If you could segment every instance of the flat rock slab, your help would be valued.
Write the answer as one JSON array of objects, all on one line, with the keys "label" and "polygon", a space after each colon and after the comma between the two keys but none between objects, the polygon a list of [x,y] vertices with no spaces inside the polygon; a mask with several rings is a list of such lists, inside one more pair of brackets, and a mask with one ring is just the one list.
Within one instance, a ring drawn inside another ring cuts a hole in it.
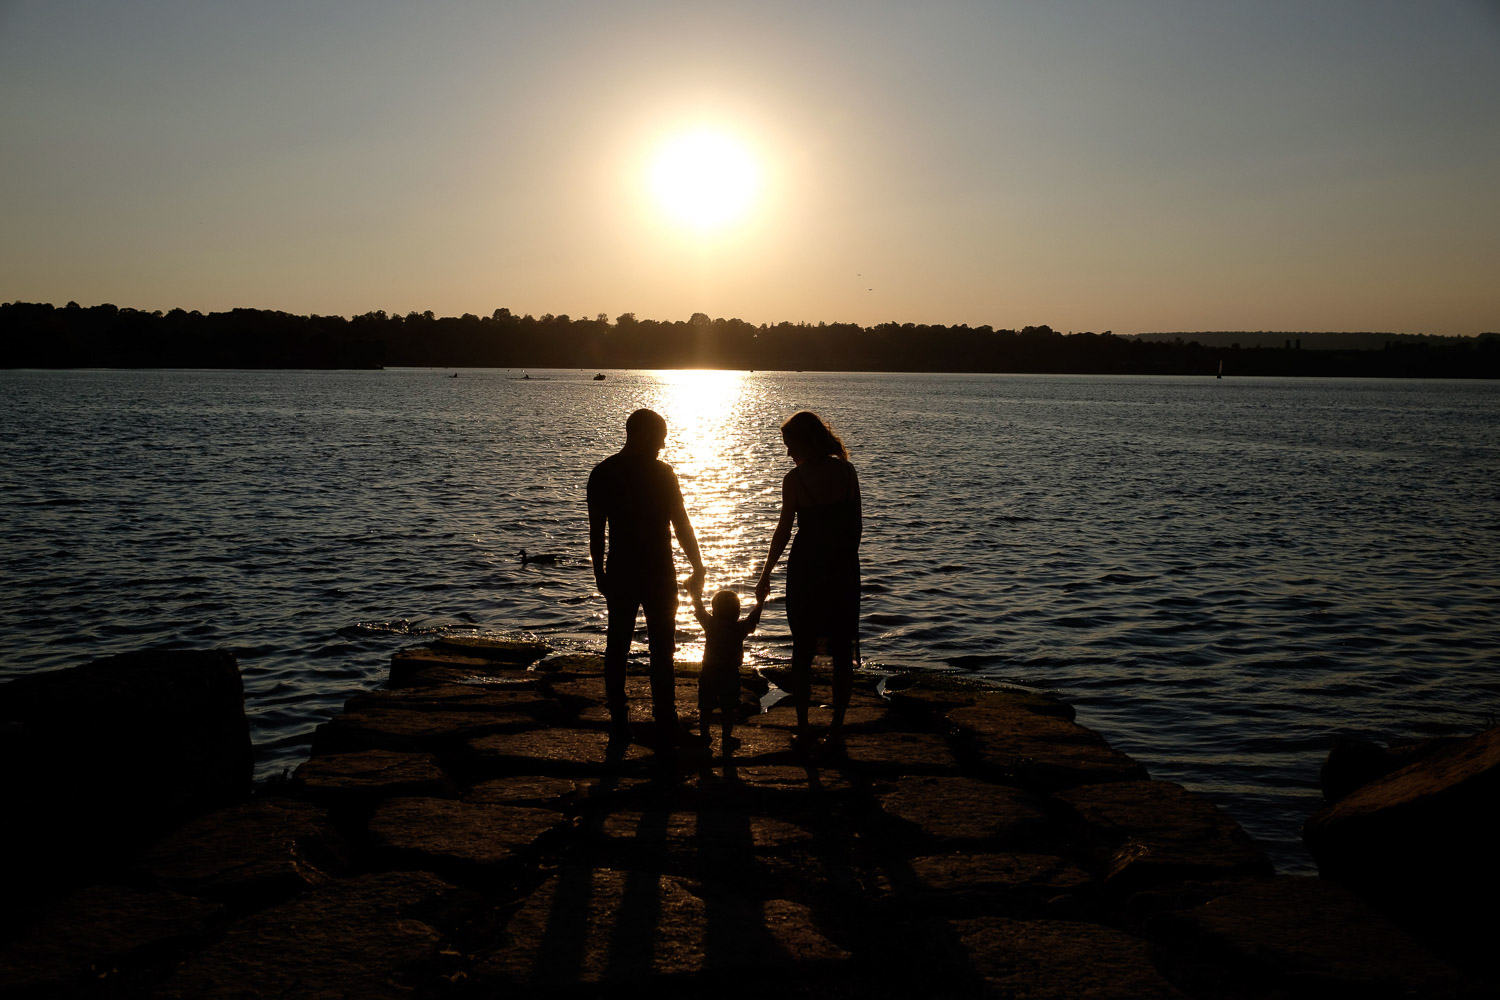
[{"label": "flat rock slab", "polygon": [[1108,888],[1126,893],[1166,882],[1194,879],[1211,880],[1243,875],[1270,875],[1274,869],[1237,823],[1212,804],[1174,783],[1159,781],[1131,781],[1092,785],[1057,793],[1053,797],[1083,829],[1087,849],[1104,874]]},{"label": "flat rock slab", "polygon": [[761,900],[726,892],[706,891],[686,881],[650,873],[566,867],[532,894],[505,928],[506,944],[479,963],[474,977],[482,983],[523,989],[615,986],[654,977],[653,993],[675,978],[723,983],[727,987],[741,987],[747,975],[789,981],[850,957],[820,931],[807,907],[782,899]]},{"label": "flat rock slab", "polygon": [[461,795],[464,802],[503,805],[525,805],[567,812],[574,800],[589,789],[592,783],[584,779],[566,777],[531,775],[518,775],[481,781]]},{"label": "flat rock slab", "polygon": [[756,792],[774,796],[795,796],[848,795],[857,787],[839,773],[803,764],[746,763],[724,768],[722,783],[732,788],[737,785]]},{"label": "flat rock slab", "polygon": [[[603,675],[595,677],[585,677],[559,681],[549,685],[549,690],[558,698],[574,700],[597,706],[606,706],[606,700]],[[626,678],[625,687],[627,705],[631,707],[643,707],[649,715],[653,702],[649,677],[629,674]],[[697,681],[677,675],[674,684],[674,709],[681,715],[695,715],[697,706]]]},{"label": "flat rock slab", "polygon": [[430,752],[440,754],[460,749],[465,741],[488,734],[534,728],[542,724],[527,714],[515,715],[469,711],[457,712],[434,711],[427,707],[368,707],[355,709],[336,716],[316,729],[312,746],[313,754],[347,753],[375,749],[403,752]]},{"label": "flat rock slab", "polygon": [[555,721],[565,717],[561,707],[552,697],[523,685],[495,685],[446,684],[431,686],[371,691],[357,695],[346,703],[345,712],[377,709],[409,709],[448,713],[520,714],[547,721]]},{"label": "flat rock slab", "polygon": [[906,732],[850,733],[845,737],[845,759],[835,761],[830,758],[829,765],[844,770],[892,775],[907,774],[952,774],[958,772],[958,764],[945,739],[935,734]]},{"label": "flat rock slab", "polygon": [[326,754],[313,757],[298,767],[293,778],[295,786],[312,799],[333,803],[368,801],[398,796],[452,797],[455,793],[453,782],[431,754],[398,752],[383,750],[369,750],[347,754]]},{"label": "flat rock slab", "polygon": [[487,770],[542,775],[578,775],[597,774],[604,770],[642,763],[651,757],[651,750],[637,743],[610,739],[607,733],[596,729],[549,727],[515,732],[491,734],[468,742],[466,755],[472,763]]},{"label": "flat rock slab", "polygon": [[981,917],[951,922],[972,969],[986,989],[978,995],[1031,1000],[1075,1000],[1082,997],[1116,1000],[1179,1000],[1185,996],[1152,965],[1148,943],[1114,929],[1087,923],[1050,920],[1024,921],[999,917]]},{"label": "flat rock slab", "polygon": [[388,863],[411,868],[430,868],[460,872],[504,866],[529,853],[543,836],[564,826],[568,821],[554,809],[413,797],[392,799],[378,805],[367,826],[373,847]]},{"label": "flat rock slab", "polygon": [[448,986],[433,969],[444,931],[476,902],[473,896],[425,873],[377,873],[332,883],[308,895],[257,914],[231,926],[223,940],[183,965],[155,996],[178,1000],[254,1000],[357,997],[363,1000],[408,1000],[414,995],[431,995],[437,986]]},{"label": "flat rock slab", "polygon": [[523,666],[536,662],[553,651],[546,643],[536,640],[462,636],[450,636],[433,641],[430,645],[435,650],[482,658],[499,663]]},{"label": "flat rock slab", "polygon": [[986,852],[982,853],[962,852],[918,857],[883,869],[890,899],[902,906],[915,905],[946,912],[984,910],[991,914],[1021,915],[1045,910],[1058,915],[1092,909],[1099,885],[1083,870],[1061,858],[1043,854]]},{"label": "flat rock slab", "polygon": [[[793,736],[790,730],[778,728],[764,728],[753,726],[737,726],[732,733],[741,743],[728,754],[741,764],[762,763],[771,758],[787,758],[793,751]],[[713,736],[715,748],[723,752],[718,736],[718,727],[711,725],[710,732]]]},{"label": "flat rock slab", "polygon": [[522,666],[516,666],[482,657],[446,650],[418,647],[393,653],[388,686],[396,688],[454,683],[477,685],[536,685],[540,675]]},{"label": "flat rock slab", "polygon": [[531,665],[528,669],[541,674],[589,674],[602,676],[604,669],[604,657],[596,653],[572,652],[562,652],[549,656]]},{"label": "flat rock slab", "polygon": [[696,810],[621,809],[596,819],[585,818],[587,858],[603,867],[653,872],[737,884],[750,882],[762,887],[768,876],[789,877],[808,882],[823,875],[823,863],[818,859],[813,834],[804,828],[780,819],[725,809],[704,808]]},{"label": "flat rock slab", "polygon": [[236,906],[261,906],[328,881],[346,862],[344,844],[320,808],[289,799],[262,799],[211,813],[190,822],[151,847],[137,865],[170,890],[214,898]]},{"label": "flat rock slab", "polygon": [[[901,721],[889,707],[883,704],[864,704],[847,708],[844,721],[846,732],[856,732],[870,730],[881,730],[898,726]],[[784,699],[769,710],[746,720],[747,725],[776,728],[795,731],[797,720],[795,710],[788,699]],[[832,721],[832,707],[819,705],[809,708],[809,725],[819,732],[826,731]]]},{"label": "flat rock slab", "polygon": [[1034,845],[1044,839],[1049,827],[1041,798],[1024,790],[963,777],[909,776],[898,780],[894,790],[880,796],[880,805],[888,815],[914,825],[920,838],[940,842],[985,842],[993,847]]},{"label": "flat rock slab", "polygon": [[1375,998],[1418,997],[1428,998],[1489,996],[1487,992],[1457,973],[1347,890],[1320,878],[1280,877],[1246,882],[1229,893],[1193,909],[1157,916],[1150,925],[1152,934],[1224,962],[1267,990],[1289,990],[1299,995]]},{"label": "flat rock slab", "polygon": [[1144,768],[1131,758],[1109,746],[1099,734],[1061,717],[1041,714],[1002,702],[988,702],[946,711],[943,718],[954,727],[984,769],[1005,780],[1045,792],[1110,781],[1142,780],[1148,777]]},{"label": "flat rock slab", "polygon": [[607,814],[593,829],[594,836],[606,842],[633,849],[652,850],[654,845],[675,844],[689,850],[743,851],[748,855],[807,845],[812,841],[812,834],[800,826],[774,818],[728,810],[622,810]]},{"label": "flat rock slab", "polygon": [[96,886],[84,890],[54,905],[23,939],[0,950],[0,993],[28,989],[54,996],[74,995],[119,975],[119,966],[172,959],[175,949],[207,939],[223,908],[218,904],[163,890],[144,891],[120,886]]}]

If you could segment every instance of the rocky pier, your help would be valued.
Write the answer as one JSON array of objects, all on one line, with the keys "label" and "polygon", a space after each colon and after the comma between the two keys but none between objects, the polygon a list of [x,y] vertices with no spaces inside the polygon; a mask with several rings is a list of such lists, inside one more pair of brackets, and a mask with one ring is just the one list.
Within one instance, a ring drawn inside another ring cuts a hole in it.
[{"label": "rocky pier", "polygon": [[[315,734],[311,757],[287,780],[251,788],[243,714],[205,727],[238,693],[223,653],[140,654],[79,668],[96,688],[82,710],[67,671],[0,684],[0,737],[26,774],[7,778],[9,862],[24,873],[5,905],[0,987],[3,997],[349,998],[654,997],[1492,997],[1482,969],[1457,969],[1350,889],[1322,878],[1280,876],[1237,824],[1202,797],[1160,780],[1073,718],[1071,707],[1040,695],[918,675],[859,679],[847,720],[847,753],[804,758],[793,749],[793,708],[768,696],[777,674],[746,674],[738,749],[653,751],[647,678],[629,677],[635,741],[609,740],[600,657],[523,641],[453,639],[394,655],[388,687],[356,696]],[[199,734],[166,739],[186,760],[143,761],[119,726],[89,752],[128,759],[134,776],[79,750],[131,687],[131,671],[174,690],[197,682],[211,706],[177,712]],[[679,666],[678,710],[697,704],[692,666]]]}]

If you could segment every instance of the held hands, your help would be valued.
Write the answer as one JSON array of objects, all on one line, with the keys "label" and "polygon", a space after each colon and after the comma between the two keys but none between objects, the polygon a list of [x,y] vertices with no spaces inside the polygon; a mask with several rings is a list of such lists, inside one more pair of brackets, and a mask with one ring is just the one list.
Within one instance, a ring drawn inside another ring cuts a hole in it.
[{"label": "held hands", "polygon": [[697,567],[685,582],[685,587],[690,595],[696,597],[701,598],[706,577],[706,570],[702,567]]},{"label": "held hands", "polygon": [[762,604],[767,600],[770,590],[770,580],[768,575],[763,575],[757,583],[755,587],[754,592],[757,604]]}]

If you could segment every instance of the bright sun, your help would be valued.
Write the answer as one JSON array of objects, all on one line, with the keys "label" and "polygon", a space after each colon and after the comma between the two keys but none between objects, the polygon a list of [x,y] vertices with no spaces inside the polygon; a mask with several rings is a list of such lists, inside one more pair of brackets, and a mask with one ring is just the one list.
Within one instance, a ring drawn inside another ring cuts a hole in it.
[{"label": "bright sun", "polygon": [[754,202],[760,186],[760,173],[754,159],[742,144],[722,132],[704,129],[680,135],[669,141],[658,153],[651,166],[650,184],[653,195],[664,210],[677,221],[700,230],[715,229],[741,219]]}]

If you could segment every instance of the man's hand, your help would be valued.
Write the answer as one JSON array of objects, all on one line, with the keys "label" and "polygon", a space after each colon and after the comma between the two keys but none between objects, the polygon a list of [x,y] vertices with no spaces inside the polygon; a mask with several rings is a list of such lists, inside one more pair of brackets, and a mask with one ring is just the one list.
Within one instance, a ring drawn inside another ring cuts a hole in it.
[{"label": "man's hand", "polygon": [[701,595],[703,591],[704,584],[706,577],[706,571],[704,567],[698,565],[688,579],[686,586],[689,593]]},{"label": "man's hand", "polygon": [[770,580],[766,577],[762,577],[758,582],[755,588],[754,592],[757,603],[764,603],[768,597],[770,590]]}]

